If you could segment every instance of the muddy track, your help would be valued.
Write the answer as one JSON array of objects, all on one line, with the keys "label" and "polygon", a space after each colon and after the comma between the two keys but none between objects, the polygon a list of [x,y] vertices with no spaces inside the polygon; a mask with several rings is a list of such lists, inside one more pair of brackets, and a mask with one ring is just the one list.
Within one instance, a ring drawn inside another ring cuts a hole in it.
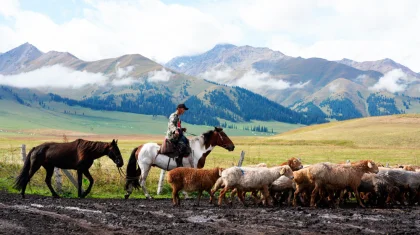
[{"label": "muddy track", "polygon": [[103,235],[112,234],[244,234],[385,234],[419,234],[420,228],[420,207],[402,207],[390,209],[364,209],[353,207],[342,209],[316,209],[297,207],[260,207],[250,206],[245,208],[238,204],[231,207],[218,207],[208,204],[204,201],[199,207],[194,206],[194,200],[183,200],[181,208],[173,208],[169,199],[151,200],[131,199],[127,200],[109,199],[56,199],[31,195],[27,195],[27,199],[22,200],[19,195],[0,192],[0,234],[99,234]]}]

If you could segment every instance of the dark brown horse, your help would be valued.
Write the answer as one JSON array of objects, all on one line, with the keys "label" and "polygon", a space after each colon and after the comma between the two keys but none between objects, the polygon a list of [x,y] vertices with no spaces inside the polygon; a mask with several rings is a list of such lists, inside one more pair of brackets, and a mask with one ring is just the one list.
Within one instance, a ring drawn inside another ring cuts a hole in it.
[{"label": "dark brown horse", "polygon": [[[110,157],[118,167],[122,167],[124,163],[119,149],[115,140],[110,143],[89,141],[79,139],[68,143],[58,143],[52,142],[44,143],[31,149],[26,159],[23,167],[15,182],[14,189],[21,190],[21,194],[24,199],[26,187],[30,180],[37,170],[42,166],[46,169],[46,176],[45,181],[52,194],[53,197],[59,197],[52,187],[51,182],[55,167],[63,169],[73,169],[77,170],[78,180],[78,197],[83,198],[90,192],[94,181],[88,170],[96,159],[106,155]],[[83,174],[88,178],[90,183],[86,191],[82,195],[82,180]]]}]

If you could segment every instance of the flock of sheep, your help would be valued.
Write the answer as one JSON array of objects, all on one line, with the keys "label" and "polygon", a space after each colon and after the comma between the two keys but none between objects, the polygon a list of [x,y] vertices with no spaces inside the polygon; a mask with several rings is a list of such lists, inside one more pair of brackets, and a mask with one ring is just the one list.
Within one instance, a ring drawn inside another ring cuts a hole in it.
[{"label": "flock of sheep", "polygon": [[[385,206],[394,204],[407,205],[420,205],[420,167],[410,166],[403,166],[394,168],[379,166],[370,160],[364,160],[339,164],[329,163],[318,163],[313,165],[303,166],[299,158],[291,158],[286,162],[277,166],[268,168],[265,164],[261,164],[253,166],[209,169],[177,168],[168,172],[168,181],[172,188],[173,205],[180,205],[179,191],[183,190],[187,192],[198,192],[198,205],[203,191],[207,191],[210,195],[210,203],[213,203],[214,193],[221,189],[218,200],[218,206],[222,205],[224,200],[226,204],[232,204],[235,194],[245,206],[244,198],[247,192],[251,192],[256,204],[272,205],[274,203],[285,204],[294,206],[299,205],[315,207],[322,206],[336,207],[352,197],[356,198],[359,205],[364,208],[366,203],[372,206]],[[231,194],[231,201],[226,200],[225,195],[229,190]]]}]

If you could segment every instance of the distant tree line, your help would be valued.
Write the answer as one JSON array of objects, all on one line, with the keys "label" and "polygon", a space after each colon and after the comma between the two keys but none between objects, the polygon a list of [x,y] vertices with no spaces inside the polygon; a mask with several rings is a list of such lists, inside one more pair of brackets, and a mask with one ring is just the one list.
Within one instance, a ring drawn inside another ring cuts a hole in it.
[{"label": "distant tree line", "polygon": [[231,129],[238,129],[237,126],[238,125],[232,124],[227,124],[225,121],[224,123],[220,123],[220,127]]},{"label": "distant tree line", "polygon": [[315,117],[320,117],[318,118],[323,119],[327,118],[327,115],[316,105],[312,102],[307,102],[309,103],[305,103],[298,105],[297,110],[299,110],[301,114],[311,115]]},{"label": "distant tree line", "polygon": [[268,127],[260,125],[256,126],[247,127],[249,126],[243,126],[243,130],[258,132],[264,132],[269,133],[267,132],[274,133],[273,129],[269,130]]},{"label": "distant tree line", "polygon": [[396,106],[394,98],[387,97],[378,93],[373,93],[367,98],[368,108],[369,114],[372,116],[376,116],[389,115],[405,113],[405,111],[401,110],[399,110]]},{"label": "distant tree line", "polygon": [[[190,108],[188,112],[182,119],[187,123],[215,126],[220,126],[219,118],[233,122],[257,120],[268,121],[276,121],[290,123],[296,123],[309,124],[326,122],[324,116],[319,116],[308,113],[303,114],[293,111],[278,104],[260,95],[255,94],[245,89],[237,87],[233,87],[228,93],[218,90],[210,91],[206,96],[206,102],[200,99],[196,96],[190,96],[184,103]],[[97,110],[119,111],[151,115],[159,115],[168,116],[175,111],[176,104],[172,100],[172,95],[165,93],[155,93],[151,84],[142,84],[143,86],[138,94],[124,94],[120,95],[108,94],[100,96],[95,96],[79,100],[65,98],[55,94],[49,94],[51,101],[61,102],[71,106],[77,105]],[[260,127],[260,130],[265,131],[265,129]],[[153,90],[146,90],[148,88]]]},{"label": "distant tree line", "polygon": [[322,107],[328,106],[331,112],[330,116],[328,117],[338,120],[346,120],[350,119],[363,117],[363,116],[356,108],[352,101],[347,98],[341,99],[331,99],[329,98],[320,103],[321,108]]}]

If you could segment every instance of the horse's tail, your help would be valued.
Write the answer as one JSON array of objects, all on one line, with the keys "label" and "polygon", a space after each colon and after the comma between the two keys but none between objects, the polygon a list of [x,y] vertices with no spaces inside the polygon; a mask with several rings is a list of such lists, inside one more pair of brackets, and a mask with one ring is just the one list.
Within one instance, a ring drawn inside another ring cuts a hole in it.
[{"label": "horse's tail", "polygon": [[140,187],[139,181],[139,177],[141,174],[141,170],[138,165],[136,157],[136,153],[139,148],[141,148],[141,146],[139,147],[134,148],[129,159],[127,166],[126,175],[126,179],[125,190],[129,190],[128,189],[131,184],[135,189],[139,189]]},{"label": "horse's tail", "polygon": [[16,179],[14,184],[13,188],[20,191],[29,181],[29,173],[31,166],[31,155],[35,149],[33,147],[27,155],[25,160],[24,165],[20,173]]}]

